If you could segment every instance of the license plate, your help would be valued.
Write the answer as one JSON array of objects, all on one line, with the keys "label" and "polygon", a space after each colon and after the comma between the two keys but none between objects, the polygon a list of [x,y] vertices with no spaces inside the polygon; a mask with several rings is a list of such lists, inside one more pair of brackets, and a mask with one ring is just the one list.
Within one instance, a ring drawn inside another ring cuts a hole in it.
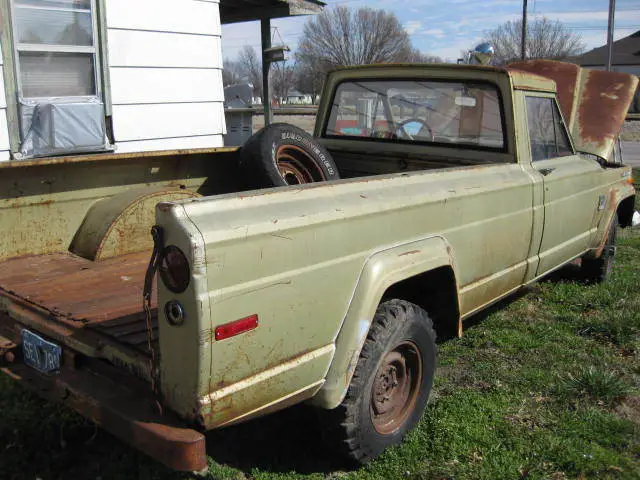
[{"label": "license plate", "polygon": [[37,335],[27,330],[22,330],[22,345],[25,364],[43,373],[52,373],[60,370],[61,347],[44,339]]}]

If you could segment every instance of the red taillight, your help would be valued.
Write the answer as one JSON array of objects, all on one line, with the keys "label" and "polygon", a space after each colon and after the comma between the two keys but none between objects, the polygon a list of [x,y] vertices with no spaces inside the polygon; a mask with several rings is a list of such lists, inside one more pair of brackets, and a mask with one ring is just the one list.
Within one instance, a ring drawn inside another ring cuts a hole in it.
[{"label": "red taillight", "polygon": [[222,340],[257,328],[258,324],[258,315],[255,314],[248,317],[238,320],[216,327],[215,332],[215,340]]},{"label": "red taillight", "polygon": [[178,247],[172,245],[166,247],[162,253],[162,258],[159,269],[161,279],[166,287],[171,291],[175,293],[183,293],[187,288],[190,281],[190,270],[188,261],[185,255]]}]

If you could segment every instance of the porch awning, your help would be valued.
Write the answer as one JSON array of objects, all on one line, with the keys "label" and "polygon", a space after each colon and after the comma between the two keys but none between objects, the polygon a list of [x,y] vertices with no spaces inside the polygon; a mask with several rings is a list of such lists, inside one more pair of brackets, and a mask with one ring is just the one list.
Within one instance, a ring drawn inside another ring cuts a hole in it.
[{"label": "porch awning", "polygon": [[220,0],[220,12],[222,24],[259,20],[273,18],[279,18],[302,15],[308,15],[320,13],[326,4],[318,0]]}]

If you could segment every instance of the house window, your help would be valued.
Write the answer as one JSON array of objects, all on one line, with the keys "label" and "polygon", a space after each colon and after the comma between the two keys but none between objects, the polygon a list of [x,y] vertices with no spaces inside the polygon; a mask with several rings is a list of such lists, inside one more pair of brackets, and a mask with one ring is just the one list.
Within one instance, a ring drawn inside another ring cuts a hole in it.
[{"label": "house window", "polygon": [[13,0],[14,34],[17,58],[18,88],[19,96],[24,99],[60,97],[94,97],[98,95],[96,68],[95,0]]}]

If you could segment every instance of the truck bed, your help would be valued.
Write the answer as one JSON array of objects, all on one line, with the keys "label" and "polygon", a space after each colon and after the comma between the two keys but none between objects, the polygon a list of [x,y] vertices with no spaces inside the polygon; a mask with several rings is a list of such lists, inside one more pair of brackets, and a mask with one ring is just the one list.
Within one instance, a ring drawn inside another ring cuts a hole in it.
[{"label": "truck bed", "polygon": [[[48,315],[48,320],[60,322],[67,326],[78,329],[90,329],[136,349],[141,353],[148,354],[148,346],[145,320],[142,307],[142,293],[145,273],[150,256],[149,252],[145,251],[94,262],[67,252],[15,258],[0,263],[0,295],[8,296],[13,301],[37,307]],[[157,343],[157,311],[154,298],[153,313],[153,340]]]}]

